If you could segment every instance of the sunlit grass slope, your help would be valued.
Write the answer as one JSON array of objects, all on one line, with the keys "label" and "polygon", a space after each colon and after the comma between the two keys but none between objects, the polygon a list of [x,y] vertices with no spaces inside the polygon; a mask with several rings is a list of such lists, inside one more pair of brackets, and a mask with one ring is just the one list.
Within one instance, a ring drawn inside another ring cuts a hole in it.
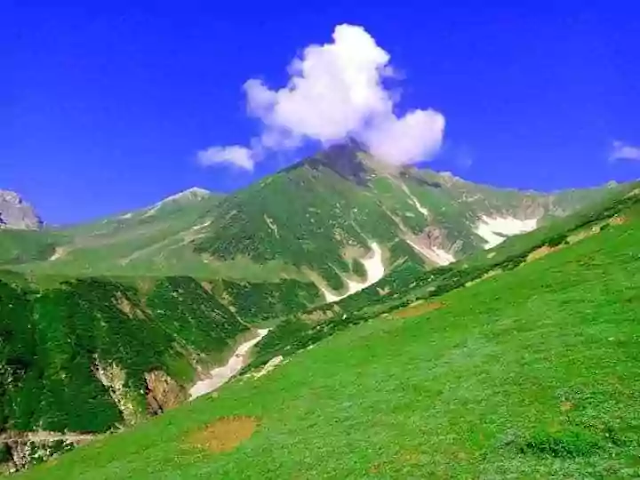
[{"label": "sunlit grass slope", "polygon": [[[313,349],[301,351],[261,378],[241,377],[214,395],[181,407],[128,432],[110,436],[25,473],[18,478],[73,479],[311,478],[639,478],[640,470],[640,230],[637,207],[606,229],[512,270],[492,276],[439,297],[432,308],[403,310],[363,323],[320,342]],[[193,434],[225,416],[251,416],[258,422],[254,434],[232,451],[213,453],[194,444]]]}]

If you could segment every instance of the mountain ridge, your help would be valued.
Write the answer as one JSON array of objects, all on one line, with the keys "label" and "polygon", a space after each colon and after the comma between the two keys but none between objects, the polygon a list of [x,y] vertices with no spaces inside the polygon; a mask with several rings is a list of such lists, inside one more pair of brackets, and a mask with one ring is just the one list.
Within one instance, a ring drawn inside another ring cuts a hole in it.
[{"label": "mountain ridge", "polygon": [[33,261],[13,258],[10,265],[29,272],[113,275],[126,274],[194,275],[242,280],[295,278],[300,281],[314,283],[320,292],[329,292],[330,298],[345,293],[362,272],[361,262],[371,252],[374,241],[380,247],[385,273],[407,261],[428,268],[445,264],[483,248],[495,245],[510,235],[530,230],[549,217],[565,215],[603,194],[603,188],[546,193],[500,189],[467,182],[450,174],[409,167],[391,167],[374,158],[354,141],[329,147],[247,187],[227,195],[221,195],[196,187],[171,195],[148,207],[98,221],[64,228],[47,230],[47,239],[32,239],[44,244],[32,253]]}]

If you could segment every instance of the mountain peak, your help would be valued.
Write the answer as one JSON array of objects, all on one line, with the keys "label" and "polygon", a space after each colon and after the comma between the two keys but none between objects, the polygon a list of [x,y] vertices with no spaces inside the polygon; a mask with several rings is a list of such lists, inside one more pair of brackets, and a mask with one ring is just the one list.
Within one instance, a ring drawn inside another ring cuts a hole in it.
[{"label": "mountain peak", "polygon": [[363,145],[355,139],[350,139],[344,142],[332,145],[320,152],[310,159],[309,164],[312,168],[316,166],[323,166],[330,169],[342,177],[359,185],[365,185],[368,180],[369,169],[364,160],[369,154]]},{"label": "mountain peak", "polygon": [[195,202],[209,198],[213,196],[213,193],[205,189],[198,187],[193,187],[186,190],[170,196],[160,201],[149,208],[145,215],[146,216],[152,215],[164,206],[176,203],[184,203]]},{"label": "mountain peak", "polygon": [[31,205],[25,201],[20,195],[12,191],[0,190],[0,228],[7,228],[32,230],[41,228],[43,223]]},{"label": "mountain peak", "polygon": [[211,192],[205,189],[198,187],[193,187],[178,193],[165,198],[156,204],[157,205],[163,204],[168,202],[179,201],[185,201],[198,200],[210,197],[212,194]]}]

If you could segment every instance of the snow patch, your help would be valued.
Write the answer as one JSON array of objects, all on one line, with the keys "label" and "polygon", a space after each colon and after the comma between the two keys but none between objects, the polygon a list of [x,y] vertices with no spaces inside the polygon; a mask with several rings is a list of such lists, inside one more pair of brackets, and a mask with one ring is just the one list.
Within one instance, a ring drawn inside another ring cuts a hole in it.
[{"label": "snow patch", "polygon": [[179,193],[170,196],[162,200],[151,207],[148,210],[143,217],[147,217],[154,214],[156,212],[163,206],[169,203],[173,202],[177,200],[198,200],[206,198],[212,194],[207,190],[196,187],[194,187]]},{"label": "snow patch", "polygon": [[415,197],[409,190],[407,186],[403,183],[402,182],[402,187],[405,193],[407,194],[411,201],[414,205],[424,216],[428,218],[429,217],[429,213],[427,209],[423,207]]},{"label": "snow patch", "polygon": [[456,260],[454,256],[448,252],[444,250],[437,247],[433,247],[432,249],[437,256],[441,259],[441,265],[444,265],[455,262]]},{"label": "snow patch", "polygon": [[370,245],[372,252],[367,258],[361,259],[366,271],[366,280],[362,282],[355,281],[348,279],[344,279],[347,286],[347,291],[343,294],[337,295],[321,287],[327,303],[332,303],[355,293],[379,281],[384,275],[385,271],[382,256],[382,250],[376,242],[372,242]]},{"label": "snow patch", "polygon": [[534,230],[537,226],[538,218],[520,220],[510,216],[498,217],[499,216],[492,217],[481,215],[479,221],[476,225],[475,232],[486,240],[485,249],[489,249],[494,247],[505,240],[507,237],[528,232]]},{"label": "snow patch", "polygon": [[207,227],[208,226],[212,223],[211,219],[200,224],[194,226],[189,230],[194,231]]},{"label": "snow patch", "polygon": [[447,265],[456,261],[455,257],[453,255],[446,251],[437,247],[428,248],[420,245],[408,239],[405,239],[409,245],[413,247],[417,251],[438,265],[442,266]]},{"label": "snow patch", "polygon": [[189,391],[191,400],[200,396],[216,390],[239,372],[244,365],[247,357],[252,347],[256,344],[268,333],[270,329],[259,329],[255,337],[240,345],[228,361],[226,365],[212,369],[209,373],[208,377],[195,383]]},{"label": "snow patch", "polygon": [[69,249],[66,247],[56,247],[53,254],[49,259],[50,261],[54,261],[63,257],[66,255]]},{"label": "snow patch", "polygon": [[264,213],[264,218],[268,226],[274,233],[277,238],[279,238],[279,234],[277,226],[273,220],[265,214]]},{"label": "snow patch", "polygon": [[256,379],[270,372],[271,371],[283,361],[283,356],[279,355],[277,356],[272,358],[260,371],[253,375]]}]

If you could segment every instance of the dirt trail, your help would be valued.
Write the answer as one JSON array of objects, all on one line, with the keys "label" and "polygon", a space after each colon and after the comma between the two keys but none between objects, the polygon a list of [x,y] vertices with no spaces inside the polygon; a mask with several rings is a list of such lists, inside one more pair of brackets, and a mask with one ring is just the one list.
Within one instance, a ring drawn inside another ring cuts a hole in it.
[{"label": "dirt trail", "polygon": [[259,329],[253,338],[241,344],[228,361],[226,365],[212,369],[209,373],[208,377],[197,382],[189,391],[190,400],[213,391],[221,386],[240,371],[244,365],[250,351],[252,347],[256,344],[268,333],[269,329]]}]

